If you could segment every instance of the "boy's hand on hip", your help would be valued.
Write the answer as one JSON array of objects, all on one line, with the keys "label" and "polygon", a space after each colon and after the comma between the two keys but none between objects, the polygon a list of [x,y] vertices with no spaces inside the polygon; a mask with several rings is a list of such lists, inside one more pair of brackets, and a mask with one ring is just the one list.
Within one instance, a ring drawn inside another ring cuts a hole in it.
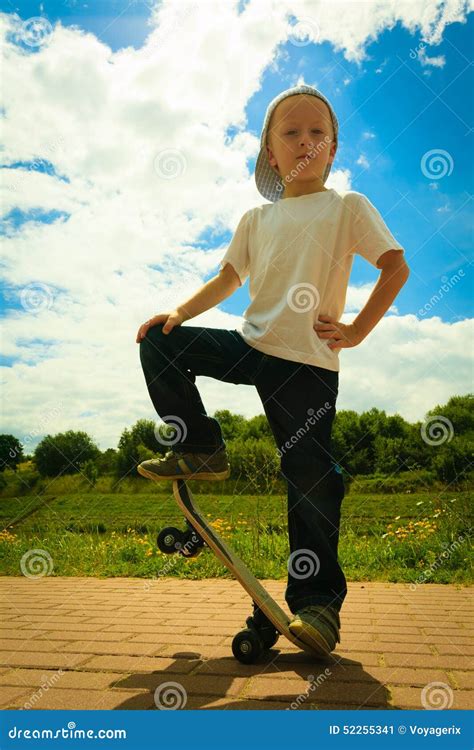
[{"label": "boy's hand on hip", "polygon": [[141,325],[137,333],[136,339],[136,343],[140,343],[145,336],[149,328],[160,323],[164,323],[163,330],[163,334],[169,334],[175,326],[179,326],[184,321],[184,317],[179,310],[176,309],[169,312],[158,314],[153,317],[145,323]]},{"label": "boy's hand on hip", "polygon": [[343,348],[350,348],[358,345],[364,338],[361,333],[353,323],[349,324],[344,324],[335,320],[335,318],[325,315],[318,315],[319,323],[315,323],[313,327],[320,339],[328,339],[328,348],[335,350]]}]

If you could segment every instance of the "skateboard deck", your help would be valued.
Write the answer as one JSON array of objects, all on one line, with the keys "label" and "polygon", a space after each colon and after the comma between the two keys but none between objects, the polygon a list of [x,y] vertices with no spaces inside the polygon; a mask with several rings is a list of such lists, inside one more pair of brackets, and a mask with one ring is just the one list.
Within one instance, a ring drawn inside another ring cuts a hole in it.
[{"label": "skateboard deck", "polygon": [[278,632],[299,648],[320,659],[322,655],[293,635],[289,629],[289,618],[282,608],[275,601],[233,550],[210,524],[198,506],[184,479],[173,480],[173,492],[176,503],[192,526],[243,587],[258,607],[273,625]]}]

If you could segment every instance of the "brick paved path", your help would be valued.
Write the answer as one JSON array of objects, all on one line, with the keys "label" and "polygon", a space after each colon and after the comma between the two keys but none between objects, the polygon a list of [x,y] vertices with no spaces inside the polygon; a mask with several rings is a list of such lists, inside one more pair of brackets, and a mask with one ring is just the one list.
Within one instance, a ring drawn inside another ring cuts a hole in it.
[{"label": "brick paved path", "polygon": [[[248,596],[234,580],[220,579],[198,581],[164,578],[155,580],[46,577],[38,579],[1,577],[0,708],[73,709],[153,709],[162,705],[209,709],[335,709],[379,708],[418,709],[433,707],[473,709],[473,659],[472,588],[426,584],[411,590],[408,584],[352,583],[342,611],[341,644],[327,661],[313,659],[282,638],[258,665],[241,665],[231,656],[232,637],[243,625],[251,610]],[[265,581],[268,591],[283,603],[284,581]],[[167,692],[169,682],[175,683],[176,699]]]}]

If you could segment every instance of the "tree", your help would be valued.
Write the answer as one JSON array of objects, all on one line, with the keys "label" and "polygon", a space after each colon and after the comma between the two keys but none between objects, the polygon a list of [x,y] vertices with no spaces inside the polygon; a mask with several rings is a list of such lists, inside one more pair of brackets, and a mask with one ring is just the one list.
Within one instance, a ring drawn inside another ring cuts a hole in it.
[{"label": "tree", "polygon": [[155,434],[157,426],[153,420],[139,419],[132,428],[124,430],[119,440],[118,447],[118,452],[116,462],[116,475],[122,477],[130,473],[136,477],[136,472],[135,468],[143,459],[143,448],[148,449],[147,458],[150,454],[163,453],[172,447],[159,442]]},{"label": "tree", "polygon": [[353,410],[342,410],[336,412],[332,433],[332,451],[334,460],[343,467],[350,475],[370,473],[370,463],[367,449],[362,449],[362,439],[363,435],[360,420],[359,414]]},{"label": "tree", "polygon": [[107,474],[114,474],[116,469],[117,455],[117,450],[113,448],[109,448],[104,451],[100,455],[95,462],[100,475]]},{"label": "tree", "polygon": [[265,414],[257,415],[246,421],[246,423],[242,435],[243,439],[269,439],[270,441],[274,440],[272,432],[267,418]]},{"label": "tree", "polygon": [[99,474],[97,466],[94,461],[89,459],[84,463],[83,468],[83,474],[93,487],[94,487],[97,481]]},{"label": "tree", "polygon": [[23,451],[23,447],[20,441],[14,436],[10,434],[0,434],[0,471],[4,471],[7,468],[11,468],[16,471],[17,465],[24,460]]},{"label": "tree", "polygon": [[462,396],[454,396],[449,399],[446,405],[436,407],[427,412],[426,419],[440,415],[451,423],[452,427],[452,431],[456,436],[465,435],[473,436],[474,432],[474,399],[473,394],[467,394]]},{"label": "tree", "polygon": [[472,475],[473,457],[472,443],[469,443],[463,436],[453,438],[451,442],[445,443],[434,450],[432,460],[432,466],[438,478],[439,479],[450,484],[454,487],[469,479]]},{"label": "tree", "polygon": [[245,417],[239,414],[234,414],[227,409],[215,410],[213,417],[218,421],[221,428],[222,434],[225,442],[231,440],[241,437],[245,429],[246,421]]},{"label": "tree", "polygon": [[39,473],[43,476],[59,476],[65,474],[73,474],[82,471],[85,463],[89,460],[95,460],[101,452],[86,432],[70,430],[64,433],[59,433],[54,436],[48,435],[43,438],[36,448],[34,458]]}]

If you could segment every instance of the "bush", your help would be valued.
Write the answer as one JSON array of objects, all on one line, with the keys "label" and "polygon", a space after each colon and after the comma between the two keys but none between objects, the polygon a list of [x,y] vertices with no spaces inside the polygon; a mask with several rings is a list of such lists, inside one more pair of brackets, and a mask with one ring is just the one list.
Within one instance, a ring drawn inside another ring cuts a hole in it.
[{"label": "bush", "polygon": [[39,473],[43,476],[54,477],[69,474],[79,473],[82,469],[82,465],[89,459],[95,459],[100,455],[100,451],[86,432],[70,430],[64,433],[59,433],[54,436],[46,435],[38,445],[35,451],[35,460]]},{"label": "bush", "polygon": [[361,475],[354,478],[351,487],[352,491],[358,493],[391,494],[414,492],[437,486],[438,482],[435,473],[427,470],[419,470],[413,471],[401,472],[393,476],[387,476],[381,473],[377,473],[370,476]]},{"label": "bush", "polygon": [[280,472],[280,461],[275,444],[266,440],[250,438],[244,440],[240,439],[228,442],[227,446],[233,479],[244,479],[248,484],[248,493],[259,492],[271,493],[274,491],[275,485],[281,477]]}]

